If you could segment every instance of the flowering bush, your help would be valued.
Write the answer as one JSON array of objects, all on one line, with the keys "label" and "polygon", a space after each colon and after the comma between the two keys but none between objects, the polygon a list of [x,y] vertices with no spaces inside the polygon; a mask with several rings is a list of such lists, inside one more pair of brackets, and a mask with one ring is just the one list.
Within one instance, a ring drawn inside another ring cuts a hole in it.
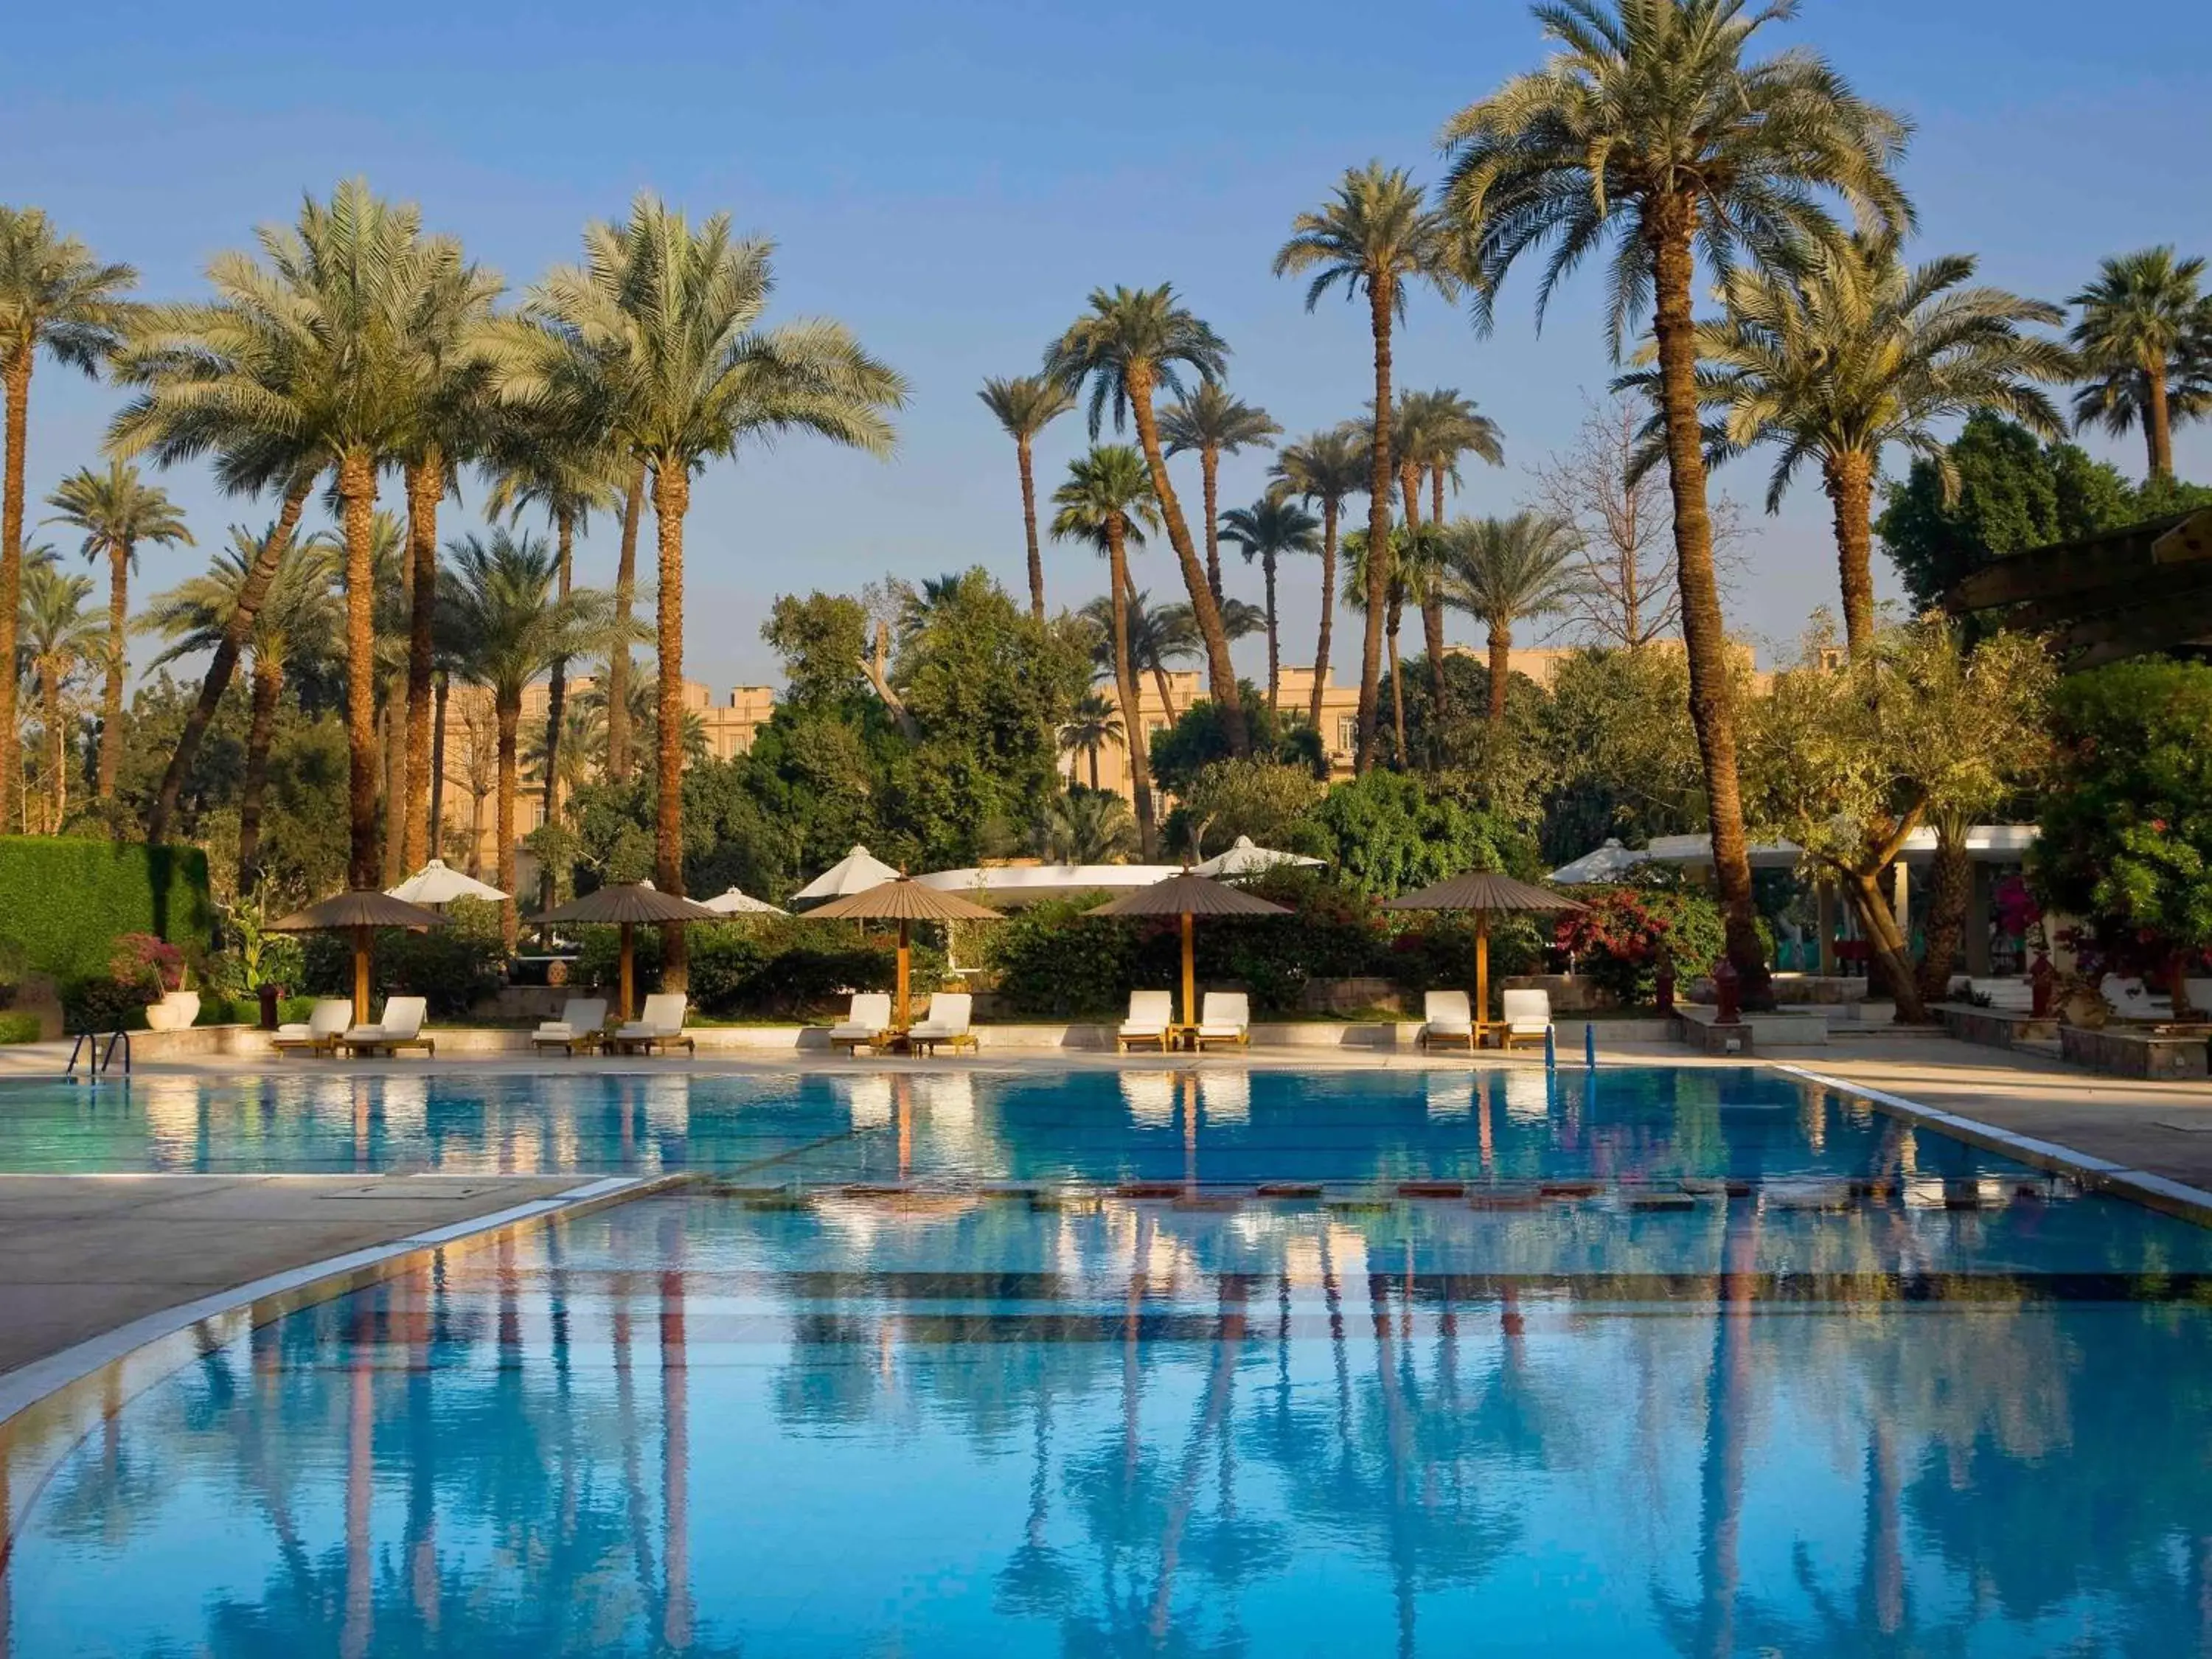
[{"label": "flowering bush", "polygon": [[109,975],[118,984],[143,991],[142,1002],[151,1003],[167,993],[183,988],[185,960],[180,949],[150,933],[130,933],[117,936],[110,961]]},{"label": "flowering bush", "polygon": [[1701,893],[1676,890],[1640,890],[1624,887],[1600,890],[1586,900],[1587,909],[1568,913],[1557,923],[1556,945],[1568,955],[1572,967],[1628,1005],[1649,1004],[1655,996],[1658,963],[1664,956],[1684,978],[1707,971],[1724,951],[1725,937],[1719,906]]}]

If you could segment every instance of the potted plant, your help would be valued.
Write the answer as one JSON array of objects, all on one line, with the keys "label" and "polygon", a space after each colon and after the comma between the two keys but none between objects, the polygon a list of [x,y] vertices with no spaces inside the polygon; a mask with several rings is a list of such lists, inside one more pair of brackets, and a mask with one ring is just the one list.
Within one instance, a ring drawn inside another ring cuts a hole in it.
[{"label": "potted plant", "polygon": [[198,992],[187,988],[188,969],[181,950],[158,937],[143,933],[123,934],[117,939],[111,963],[111,975],[118,984],[142,988],[147,994],[145,1016],[149,1030],[168,1030],[191,1027],[201,1009]]}]

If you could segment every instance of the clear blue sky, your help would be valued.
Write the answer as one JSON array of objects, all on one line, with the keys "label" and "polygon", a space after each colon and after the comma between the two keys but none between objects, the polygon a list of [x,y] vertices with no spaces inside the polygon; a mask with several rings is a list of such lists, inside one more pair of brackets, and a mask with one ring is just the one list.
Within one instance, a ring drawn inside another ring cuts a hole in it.
[{"label": "clear blue sky", "polygon": [[[1333,301],[1314,316],[1267,266],[1293,213],[1319,199],[1341,167],[1376,155],[1435,176],[1434,133],[1451,111],[1540,57],[1539,36],[1519,0],[1406,0],[1368,9],[1293,0],[1127,0],[1111,8],[967,0],[920,6],[876,0],[508,7],[400,0],[346,9],[239,0],[208,6],[86,3],[21,7],[0,90],[0,198],[40,205],[106,256],[135,263],[151,295],[191,295],[206,258],[350,173],[410,200],[519,287],[574,252],[578,228],[647,186],[695,212],[721,209],[779,242],[780,315],[836,315],[914,383],[897,459],[883,465],[802,441],[713,470],[696,493],[690,533],[689,672],[720,685],[772,677],[757,623],[775,592],[987,564],[1018,585],[1023,562],[1012,454],[973,393],[984,375],[1025,372],[1096,283],[1173,282],[1233,345],[1231,386],[1299,433],[1356,412],[1369,386],[1362,314]],[[1986,279],[2053,299],[2074,291],[2101,254],[2161,240],[2212,252],[2212,9],[2197,0],[1812,0],[1773,39],[1820,47],[1868,94],[1909,113],[1919,128],[1905,175],[1923,215],[1922,252],[1978,252]],[[1592,280],[1577,278],[1537,337],[1522,283],[1487,341],[1433,299],[1418,299],[1397,356],[1401,384],[1457,386],[1504,427],[1510,467],[1471,477],[1463,510],[1508,510],[1527,493],[1522,467],[1569,437],[1584,393],[1607,380]],[[1730,620],[1755,638],[1788,641],[1834,584],[1817,485],[1755,530]],[[114,394],[42,364],[35,390],[28,475],[36,495],[94,454]],[[171,480],[206,544],[253,511],[184,471]],[[1289,574],[1286,661],[1310,657],[1312,567]],[[1088,553],[1051,554],[1050,591],[1073,603],[1100,587]],[[1049,432],[1038,459],[1046,489],[1083,441],[1077,417]],[[1258,493],[1264,460],[1224,466],[1225,505]],[[146,558],[149,589],[196,568],[195,554],[155,551]],[[2184,473],[2212,477],[2212,432],[2181,439]],[[586,580],[611,573],[611,538],[596,534],[584,556]],[[1765,473],[1753,465],[1723,482],[1755,504]],[[1174,572],[1157,554],[1141,580],[1165,592]],[[2138,471],[2139,447],[2092,445]]]}]

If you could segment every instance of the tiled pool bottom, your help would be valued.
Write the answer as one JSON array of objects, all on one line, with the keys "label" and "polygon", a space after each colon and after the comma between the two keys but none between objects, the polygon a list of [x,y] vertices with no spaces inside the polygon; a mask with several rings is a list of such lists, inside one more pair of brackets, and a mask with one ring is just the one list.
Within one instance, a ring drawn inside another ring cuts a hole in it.
[{"label": "tiled pool bottom", "polygon": [[1783,1182],[1650,1203],[1625,1188],[1487,1208],[1458,1199],[1142,1198],[1094,1193],[837,1189],[647,1200],[493,1246],[264,1327],[156,1385],[72,1455],[29,1505],[5,1577],[10,1656],[186,1654],[1309,1655],[2185,1655],[2205,1650],[2212,1588],[2212,1310],[2201,1306],[2212,1236],[2109,1199],[2072,1197],[1994,1163],[1935,1203],[1899,1188],[1853,1199]]}]

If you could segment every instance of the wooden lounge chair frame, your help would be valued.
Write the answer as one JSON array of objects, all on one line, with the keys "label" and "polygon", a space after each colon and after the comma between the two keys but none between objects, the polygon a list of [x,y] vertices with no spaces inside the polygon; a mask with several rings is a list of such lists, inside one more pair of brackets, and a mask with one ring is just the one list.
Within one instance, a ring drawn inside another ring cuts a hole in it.
[{"label": "wooden lounge chair frame", "polygon": [[[963,1012],[961,1028],[934,1033],[925,1029],[934,1019],[939,995],[933,995],[928,1016],[908,1029],[902,1036],[911,1052],[923,1055],[933,1054],[939,1048],[947,1048],[957,1053],[963,1049],[979,1052],[979,1041],[969,1021],[972,1015]],[[969,1010],[973,1001],[963,994],[957,994]]]},{"label": "wooden lounge chair frame", "polygon": [[1124,1020],[1115,1032],[1117,1053],[1125,1054],[1133,1048],[1156,1046],[1162,1054],[1168,1053],[1177,1028],[1175,1022],[1170,993],[1158,993],[1162,997],[1170,997],[1166,1017],[1156,1032],[1131,1034],[1125,1029],[1133,1020],[1135,999],[1139,993],[1132,993],[1131,1018]]},{"label": "wooden lounge chair frame", "polygon": [[1479,1048],[1483,1032],[1482,1023],[1473,1018],[1470,1000],[1468,1027],[1465,1031],[1439,1032],[1433,1028],[1439,1023],[1455,1024],[1456,1021],[1441,1021],[1431,1012],[1425,1000],[1423,1024],[1419,1035],[1419,1046],[1425,1051],[1445,1046],[1455,1048],[1463,1045],[1471,1054]]},{"label": "wooden lounge chair frame", "polygon": [[[1211,1046],[1226,1046],[1241,1049],[1249,1048],[1250,1037],[1249,1002],[1246,997],[1243,1019],[1234,1032],[1207,1031],[1206,1008],[1201,1006],[1200,1025],[1192,1029],[1191,1038],[1194,1049],[1202,1052]],[[1206,1002],[1211,1003],[1216,996],[1237,994],[1207,993]]]}]

